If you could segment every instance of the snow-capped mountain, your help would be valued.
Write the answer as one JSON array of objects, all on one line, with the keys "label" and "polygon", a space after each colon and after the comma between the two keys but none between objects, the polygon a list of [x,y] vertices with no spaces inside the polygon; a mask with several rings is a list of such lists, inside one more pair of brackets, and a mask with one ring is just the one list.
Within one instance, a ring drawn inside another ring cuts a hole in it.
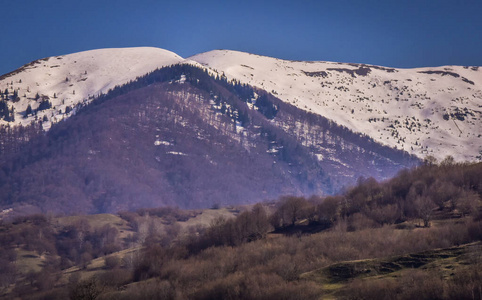
[{"label": "snow-capped mountain", "polygon": [[[182,62],[183,58],[172,52],[158,48],[140,47],[137,48],[102,49],[46,58],[34,61],[17,70],[0,77],[0,88],[2,92],[8,91],[12,101],[8,101],[9,109],[14,108],[15,119],[12,123],[0,119],[0,124],[28,124],[34,120],[47,116],[48,121],[43,124],[45,129],[49,128],[51,122],[56,122],[70,115],[69,110],[82,101],[88,102],[93,96],[104,93],[118,85],[124,84],[158,68]],[[30,105],[34,113],[44,99],[51,103],[51,107],[26,116],[26,108]],[[18,99],[12,99],[14,92],[18,95]]]},{"label": "snow-capped mountain", "polygon": [[161,67],[176,64],[187,64],[202,65],[212,74],[224,75],[228,78],[265,90],[278,98],[299,108],[325,117],[353,131],[368,135],[381,144],[402,149],[421,158],[431,154],[440,160],[450,154],[457,160],[480,160],[482,155],[482,125],[481,121],[482,103],[482,68],[453,66],[411,69],[399,69],[368,65],[330,62],[308,62],[283,60],[234,51],[218,50],[200,54],[184,59],[174,53],[156,48],[126,48],[122,49],[101,49],[42,59],[30,63],[15,71],[0,77],[0,90],[3,95],[4,110],[10,110],[10,118],[2,118],[0,114],[0,124],[28,124],[35,120],[42,120],[44,129],[50,128],[51,124],[70,116],[75,106],[80,103],[88,103],[92,97]]},{"label": "snow-capped mountain", "polygon": [[217,50],[196,55],[189,58],[223,74],[229,78],[269,91],[277,97],[300,108],[323,116],[354,131],[366,134],[382,144],[404,150],[422,158],[431,154],[440,160],[450,154],[458,160],[480,160],[482,153],[482,68],[474,67],[449,66],[411,69],[399,69],[368,65],[343,63],[290,61],[233,51]]}]

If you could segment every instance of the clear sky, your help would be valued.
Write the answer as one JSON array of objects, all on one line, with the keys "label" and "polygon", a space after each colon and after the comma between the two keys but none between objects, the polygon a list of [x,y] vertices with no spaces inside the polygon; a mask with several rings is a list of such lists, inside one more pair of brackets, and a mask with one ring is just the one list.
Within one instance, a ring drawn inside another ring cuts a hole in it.
[{"label": "clear sky", "polygon": [[388,0],[276,1],[250,0],[226,1],[98,0],[0,0],[0,31],[1,35],[0,52],[0,74],[11,71],[35,59],[99,48],[151,46],[170,50],[184,57],[215,49],[229,49],[294,60],[317,60],[364,63],[395,67],[414,67],[448,65],[482,65],[482,0],[460,0]]}]

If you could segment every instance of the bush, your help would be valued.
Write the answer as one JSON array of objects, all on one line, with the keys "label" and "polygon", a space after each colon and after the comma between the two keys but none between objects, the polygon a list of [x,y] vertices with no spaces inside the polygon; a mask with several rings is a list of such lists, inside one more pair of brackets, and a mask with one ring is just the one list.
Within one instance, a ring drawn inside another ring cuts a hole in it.
[{"label": "bush", "polygon": [[120,266],[120,259],[118,256],[110,255],[112,256],[107,256],[104,258],[105,268],[108,269],[112,269],[116,268]]},{"label": "bush", "polygon": [[142,300],[146,299],[157,300],[164,300],[185,299],[181,293],[177,292],[173,285],[169,281],[157,280],[145,282],[129,286],[125,292],[113,294],[111,297],[102,297],[103,299],[122,300]]},{"label": "bush", "polygon": [[132,275],[130,271],[123,269],[117,269],[113,270],[110,270],[104,273],[101,273],[98,277],[99,282],[103,285],[108,286],[110,286],[119,287],[132,281]]},{"label": "bush", "polygon": [[470,239],[474,241],[478,240],[482,240],[482,221],[473,221],[475,222],[471,222],[468,226],[468,232]]},{"label": "bush", "polygon": [[319,299],[321,295],[321,289],[313,283],[309,282],[301,282],[293,283],[284,281],[279,277],[275,275],[249,273],[249,274],[236,273],[229,276],[207,284],[192,294],[190,298],[199,300],[210,299],[230,299],[234,300],[239,299],[279,299],[283,300],[308,299]]},{"label": "bush", "polygon": [[96,299],[100,295],[101,295],[105,288],[94,275],[92,278],[85,280],[80,282],[72,288],[69,295],[71,300],[75,300]]}]

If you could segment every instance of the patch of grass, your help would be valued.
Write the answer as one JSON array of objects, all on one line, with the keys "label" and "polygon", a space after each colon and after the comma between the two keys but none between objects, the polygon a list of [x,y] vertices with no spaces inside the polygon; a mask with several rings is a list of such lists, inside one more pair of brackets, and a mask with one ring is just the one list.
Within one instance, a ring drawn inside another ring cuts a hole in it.
[{"label": "patch of grass", "polygon": [[18,269],[21,274],[26,274],[30,271],[37,272],[41,271],[45,261],[45,257],[38,255],[38,253],[34,251],[29,251],[21,249],[16,249],[17,255],[17,259],[16,264]]},{"label": "patch of grass", "polygon": [[81,220],[87,220],[90,226],[94,227],[101,227],[108,224],[111,225],[121,226],[127,223],[122,219],[118,216],[111,214],[94,214],[96,215],[73,216],[61,217],[57,219],[59,225],[64,226],[72,225]]},{"label": "patch of grass", "polygon": [[183,229],[193,226],[209,226],[216,218],[223,217],[227,219],[234,218],[237,213],[237,210],[225,208],[220,208],[215,210],[209,209],[202,210],[202,213],[193,218],[191,218],[184,222],[177,222]]},{"label": "patch of grass", "polygon": [[[105,265],[105,257],[99,257],[92,260],[90,264],[84,269],[80,268],[79,266],[75,266],[68,269],[62,271],[62,278],[58,281],[63,284],[67,284],[70,276],[75,273],[80,273],[80,279],[85,280],[90,278],[95,275],[99,275],[106,272]],[[134,248],[130,248],[113,253],[107,256],[113,256],[117,257],[122,261],[126,256],[131,255],[136,253],[143,247],[138,247]]]},{"label": "patch of grass", "polygon": [[471,264],[475,256],[480,255],[480,248],[482,243],[478,242],[444,249],[438,249],[380,259],[371,259],[341,262],[310,272],[301,275],[302,279],[311,281],[320,284],[328,297],[333,297],[349,283],[356,279],[370,280],[389,279],[391,278],[396,280],[403,272],[414,269],[435,270],[444,277],[448,277],[454,274],[454,271],[462,268],[466,265]]}]

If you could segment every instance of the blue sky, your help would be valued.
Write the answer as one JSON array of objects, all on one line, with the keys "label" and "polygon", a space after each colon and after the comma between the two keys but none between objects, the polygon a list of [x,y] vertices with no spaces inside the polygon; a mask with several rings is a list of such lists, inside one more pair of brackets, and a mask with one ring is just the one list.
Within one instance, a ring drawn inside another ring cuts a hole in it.
[{"label": "blue sky", "polygon": [[261,1],[187,1],[119,0],[115,1],[91,0],[76,1],[30,0],[2,0],[1,7],[0,29],[2,42],[0,46],[0,74],[11,71],[35,59],[99,48],[149,46],[167,49],[184,57],[215,49],[229,49],[294,60],[318,60],[365,63],[396,67],[414,67],[448,65],[482,65],[482,1],[410,0],[400,1],[344,0],[322,1]]}]

